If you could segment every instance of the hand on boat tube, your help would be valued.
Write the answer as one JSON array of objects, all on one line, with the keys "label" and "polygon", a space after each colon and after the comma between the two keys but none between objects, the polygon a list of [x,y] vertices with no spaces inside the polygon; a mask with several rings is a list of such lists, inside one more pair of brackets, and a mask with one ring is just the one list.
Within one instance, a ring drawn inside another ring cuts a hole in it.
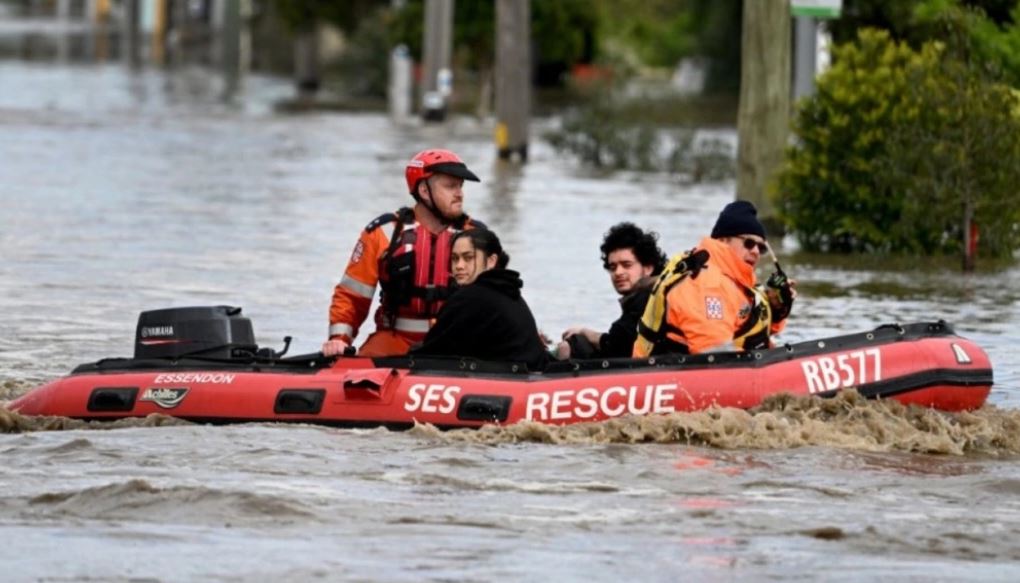
[{"label": "hand on boat tube", "polygon": [[321,350],[324,356],[329,357],[344,355],[350,355],[354,354],[354,349],[348,342],[338,339],[332,339],[326,341],[322,346]]}]

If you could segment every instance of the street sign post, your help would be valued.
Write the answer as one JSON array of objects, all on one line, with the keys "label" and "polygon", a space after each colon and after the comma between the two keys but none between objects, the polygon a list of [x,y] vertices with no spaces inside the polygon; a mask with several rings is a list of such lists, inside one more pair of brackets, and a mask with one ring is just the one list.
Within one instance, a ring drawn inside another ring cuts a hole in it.
[{"label": "street sign post", "polygon": [[842,0],[791,0],[791,12],[792,16],[811,17],[821,19],[834,19],[840,17],[842,6]]}]

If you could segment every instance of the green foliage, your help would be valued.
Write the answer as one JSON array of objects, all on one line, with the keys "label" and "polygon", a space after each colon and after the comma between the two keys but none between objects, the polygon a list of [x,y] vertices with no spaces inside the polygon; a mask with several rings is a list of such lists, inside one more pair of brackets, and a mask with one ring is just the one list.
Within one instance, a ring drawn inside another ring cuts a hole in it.
[{"label": "green foliage", "polygon": [[962,252],[964,216],[971,211],[981,231],[981,253],[1007,258],[1020,244],[1020,126],[1015,95],[1009,89],[990,80],[984,71],[952,56],[943,44],[927,43],[918,52],[883,31],[863,30],[855,43],[836,47],[833,67],[818,80],[817,94],[801,103],[793,127],[799,143],[790,149],[779,182],[778,208],[807,251],[890,251],[939,254]]},{"label": "green foliage", "polygon": [[918,40],[923,42],[922,34],[916,32],[916,24],[914,20],[914,10],[923,0],[897,0],[891,2],[887,0],[844,0],[840,18],[826,23],[826,28],[831,32],[834,44],[839,45],[855,41],[858,31],[867,28],[873,28],[887,31],[895,40]]},{"label": "green foliage", "polygon": [[700,23],[696,22],[694,12],[675,0],[617,0],[603,3],[606,21],[614,24],[605,28],[604,35],[632,49],[642,61],[649,66],[672,67],[682,58],[698,53],[696,31]]},{"label": "green foliage", "polygon": [[602,6],[604,18],[600,29],[603,37],[619,50],[630,50],[645,66],[673,68],[682,58],[698,56],[708,58],[710,62],[707,83],[708,90],[737,90],[739,85],[742,18],[743,0],[599,0],[593,4]]},{"label": "green foliage", "polygon": [[[585,0],[557,0],[553,2],[532,1],[532,36],[538,64],[553,62],[570,64],[589,59],[596,49],[595,40],[598,23],[598,10]],[[460,0],[454,3],[454,43],[461,66],[476,69],[492,67],[495,49],[495,4],[493,0]],[[415,60],[421,60],[424,19],[424,0],[410,0],[395,15],[391,29],[391,44],[406,44]]]},{"label": "green foliage", "polygon": [[928,0],[919,6],[915,12],[916,21],[935,38],[942,40],[946,43],[950,55],[984,69],[984,74],[998,78],[1014,85],[1020,84],[1020,27],[1015,22],[1020,15],[1020,6],[1012,8],[1012,21],[1000,23],[990,18],[979,8],[961,7],[951,0]]},{"label": "green foliage", "polygon": [[385,98],[387,93],[390,50],[389,24],[393,16],[388,10],[378,10],[373,14],[361,19],[350,40],[349,47],[343,54],[335,65],[343,80],[344,92],[352,96],[362,97]]},{"label": "green foliage", "polygon": [[859,30],[866,28],[874,28],[888,31],[893,39],[906,41],[916,48],[928,41],[938,38],[939,32],[929,27],[932,16],[947,10],[965,8],[980,12],[998,27],[1008,27],[1017,21],[1013,12],[1017,4],[1015,0],[844,0],[841,17],[825,24],[832,34],[835,45],[854,41]]},{"label": "green foliage", "polygon": [[[572,65],[606,59],[606,44],[635,57],[643,65],[657,67],[673,67],[685,56],[705,56],[712,60],[708,82],[710,88],[735,89],[739,81],[741,14],[742,0],[531,0],[534,59],[540,76],[546,71],[567,72]],[[454,44],[460,67],[483,69],[491,66],[494,54],[495,10],[493,0],[458,0],[455,4]],[[421,59],[424,13],[424,0],[408,0],[391,23],[390,43],[407,45],[415,59]],[[620,62],[619,55],[609,57],[609,61]]]},{"label": "green foliage", "polygon": [[532,1],[532,33],[538,64],[591,62],[598,54],[597,38],[601,14],[598,6],[587,0],[558,0],[554,2]]},{"label": "green foliage", "polygon": [[895,2],[884,0],[846,0],[842,17],[828,24],[836,44],[851,42],[856,38],[857,31],[866,27],[878,28],[889,32],[893,39],[906,41],[916,49],[931,41],[946,42],[951,53],[958,55],[961,46],[974,54],[963,58],[988,69],[988,73],[1001,77],[1013,85],[1020,85],[1020,4],[1015,0],[899,0]]},{"label": "green foliage", "polygon": [[347,32],[353,32],[358,26],[362,18],[367,17],[379,9],[389,5],[389,0],[274,0],[277,12],[284,21],[294,30],[306,29],[313,26],[318,22],[327,22],[334,25]]}]

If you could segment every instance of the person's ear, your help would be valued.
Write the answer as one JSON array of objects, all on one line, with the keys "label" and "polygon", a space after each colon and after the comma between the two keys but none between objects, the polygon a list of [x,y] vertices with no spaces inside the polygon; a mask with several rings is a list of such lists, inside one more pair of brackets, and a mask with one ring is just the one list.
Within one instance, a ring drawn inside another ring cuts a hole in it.
[{"label": "person's ear", "polygon": [[642,276],[643,277],[647,277],[651,275],[653,270],[653,266],[649,265],[642,265],[642,270],[641,268]]},{"label": "person's ear", "polygon": [[499,258],[497,254],[493,254],[486,257],[486,261],[485,262],[487,271],[496,267]]}]

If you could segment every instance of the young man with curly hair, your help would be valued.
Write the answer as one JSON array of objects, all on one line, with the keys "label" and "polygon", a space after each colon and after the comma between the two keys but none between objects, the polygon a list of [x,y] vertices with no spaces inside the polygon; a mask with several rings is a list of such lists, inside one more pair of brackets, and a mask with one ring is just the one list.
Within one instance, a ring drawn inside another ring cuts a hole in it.
[{"label": "young man with curly hair", "polygon": [[620,296],[621,316],[604,332],[584,327],[573,327],[564,332],[562,338],[556,349],[556,357],[561,360],[571,358],[599,358],[630,357],[637,333],[637,325],[641,318],[648,299],[651,286],[665,264],[666,257],[657,244],[658,234],[654,232],[646,232],[630,222],[624,222],[613,226],[605,235],[600,248],[603,265],[615,290]]}]

